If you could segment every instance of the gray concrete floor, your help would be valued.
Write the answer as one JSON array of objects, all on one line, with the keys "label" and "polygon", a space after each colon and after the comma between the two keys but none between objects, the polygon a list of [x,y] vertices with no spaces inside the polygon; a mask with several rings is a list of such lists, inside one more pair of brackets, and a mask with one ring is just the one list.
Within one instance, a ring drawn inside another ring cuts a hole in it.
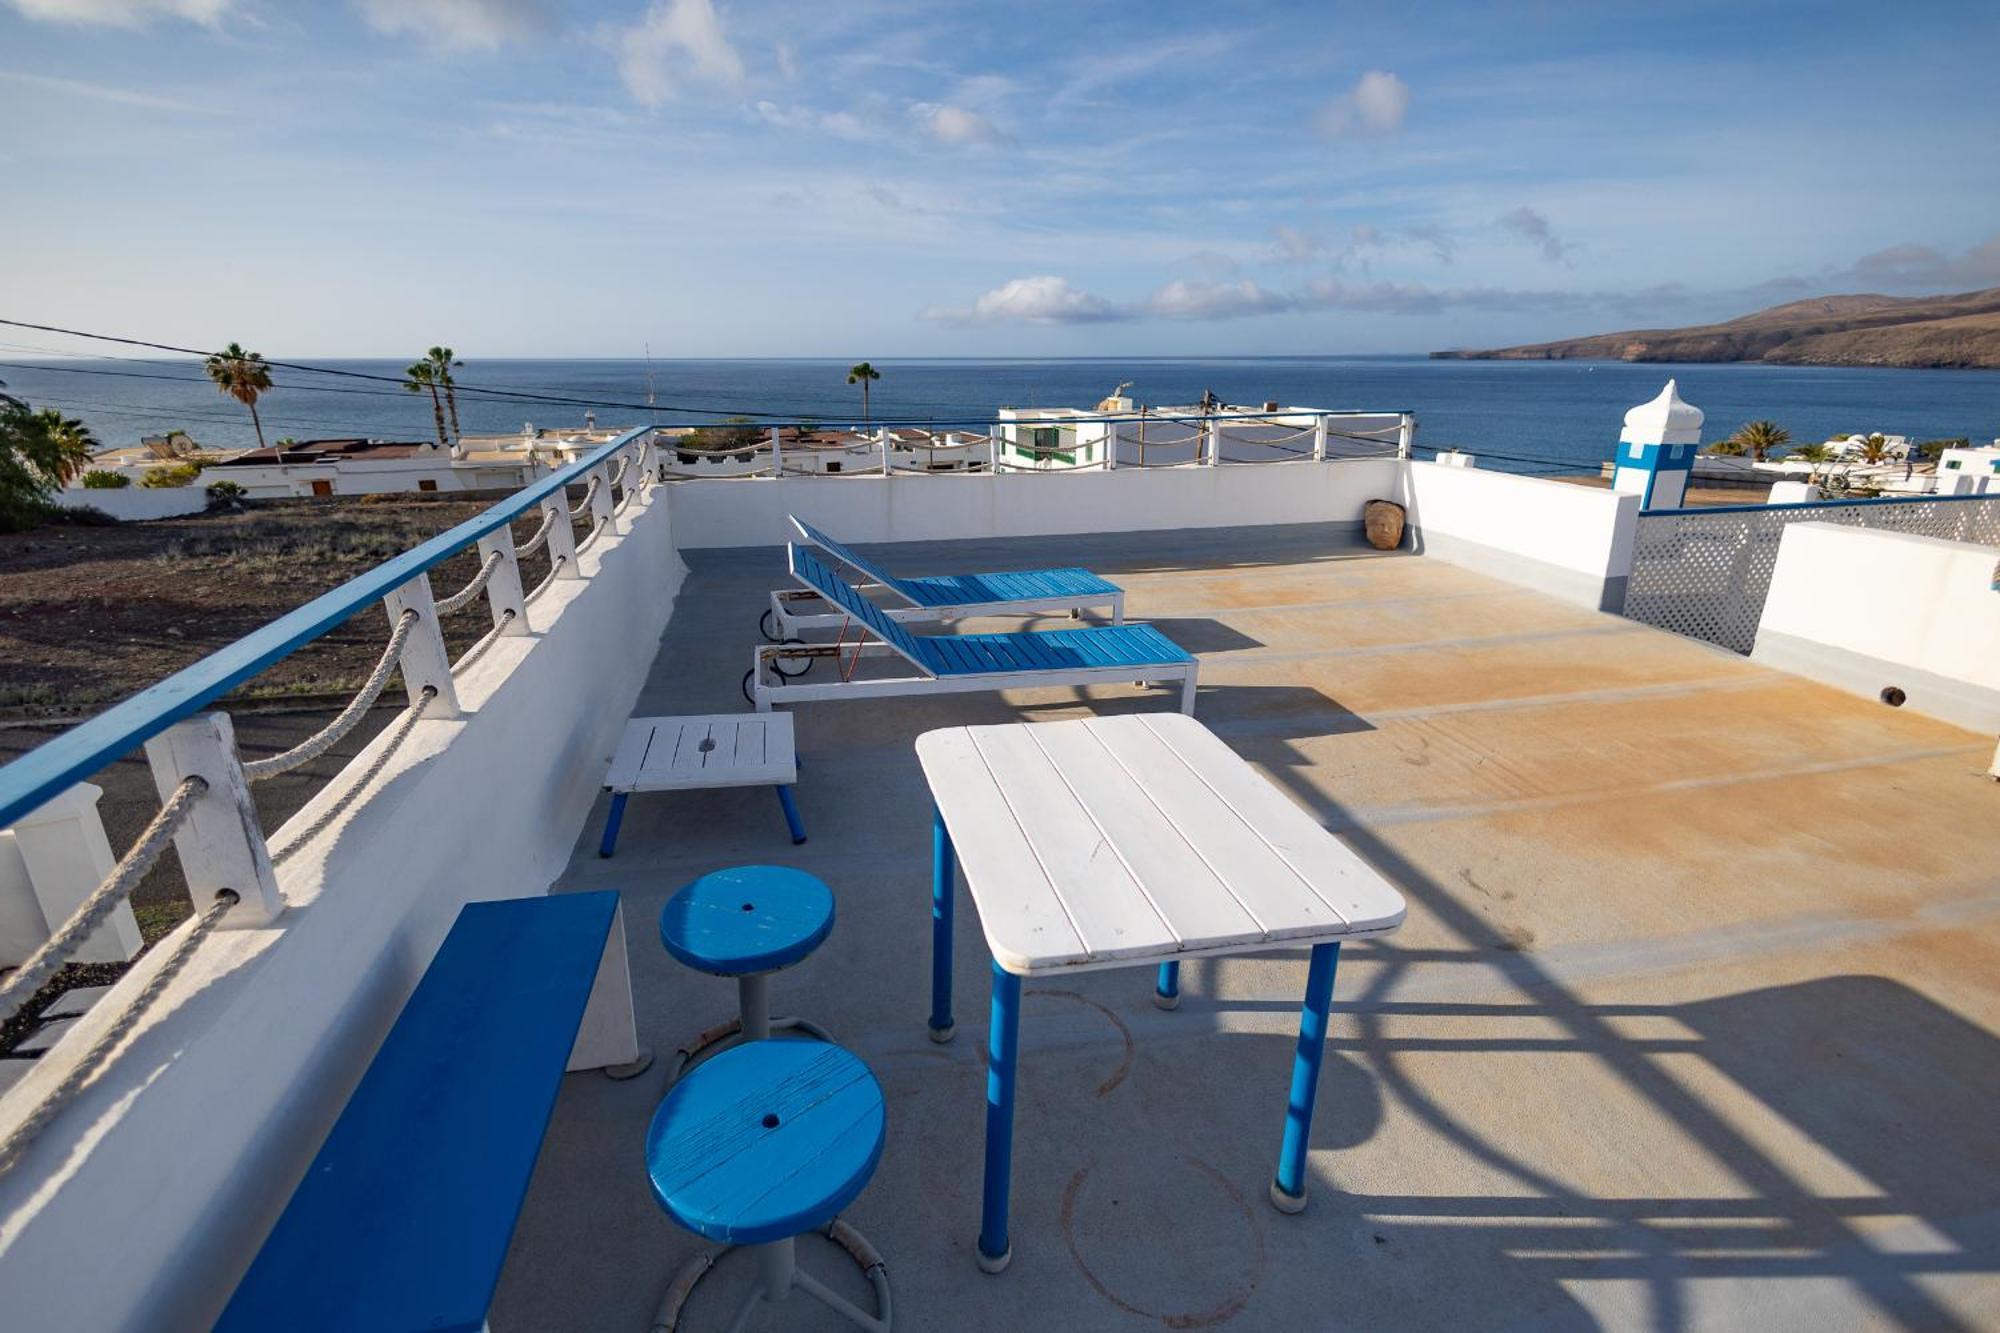
[{"label": "gray concrete floor", "polygon": [[[634,797],[616,859],[597,858],[602,801],[559,887],[623,891],[642,1039],[663,1053],[734,1011],[733,987],[673,965],[656,943],[659,906],[702,871],[759,860],[802,866],[835,888],[840,919],[826,946],[775,982],[776,1008],[816,1018],[873,1067],[889,1096],[889,1143],[875,1180],[847,1215],[887,1257],[902,1328],[1775,1327],[1992,1327],[2000,1299],[2000,787],[1980,777],[1993,740],[1851,698],[1631,622],[1573,608],[1432,560],[1328,546],[1308,528],[885,548],[908,573],[1082,563],[1128,587],[1131,610],[1204,657],[1198,717],[1400,886],[1412,908],[1400,934],[1345,951],[1313,1142],[1309,1211],[1283,1218],[1267,1205],[1305,968],[1301,951],[1186,965],[1179,1012],[1156,1011],[1144,969],[1030,984],[1023,1009],[1011,1269],[996,1279],[976,1271],[988,971],[971,903],[960,893],[955,1044],[927,1041],[929,799],[910,747],[931,726],[1173,707],[1170,693],[1121,688],[803,706],[796,710],[810,843],[793,849],[767,790]],[[585,1073],[567,1079],[492,1316],[495,1329],[643,1329],[671,1274],[697,1247],[651,1201],[640,1150],[664,1074],[623,1084]],[[776,553],[698,553],[638,712],[733,711]],[[741,1255],[703,1283],[688,1326],[718,1328],[746,1276]],[[866,1291],[850,1264],[816,1240],[801,1259],[859,1301]],[[837,1328],[817,1307],[795,1302],[753,1328]]]}]

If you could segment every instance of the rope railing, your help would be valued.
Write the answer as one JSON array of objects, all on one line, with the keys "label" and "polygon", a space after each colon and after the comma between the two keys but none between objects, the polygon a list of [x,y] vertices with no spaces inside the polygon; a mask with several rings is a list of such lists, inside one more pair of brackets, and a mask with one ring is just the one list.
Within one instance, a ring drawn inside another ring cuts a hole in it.
[{"label": "rope railing", "polygon": [[591,475],[588,480],[585,493],[583,497],[576,506],[568,510],[569,515],[572,520],[580,518],[586,513],[593,498],[600,485],[600,478],[596,475]]},{"label": "rope railing", "polygon": [[436,609],[439,615],[452,614],[472,603],[489,581],[492,575],[504,558],[504,554],[497,550],[489,555],[474,578],[458,591],[436,601]]},{"label": "rope railing", "polygon": [[[107,1029],[88,1048],[42,1101],[0,1141],[0,1175],[11,1170],[36,1138],[86,1086],[189,961],[202,941],[214,930],[240,898],[234,890],[221,889],[201,913],[142,988]],[[191,777],[183,787],[201,780]]]},{"label": "rope railing", "polygon": [[562,567],[567,562],[568,556],[557,556],[552,560],[550,570],[538,584],[524,595],[523,601],[524,605],[533,601],[556,582]]},{"label": "rope railing", "polygon": [[327,726],[288,751],[267,758],[244,762],[242,768],[247,781],[255,782],[277,776],[321,756],[353,727],[376,701],[396,667],[407,639],[421,618],[415,610],[406,609],[400,618],[384,652],[365,683],[353,698]]},{"label": "rope railing", "polygon": [[544,511],[543,521],[534,534],[523,543],[517,545],[517,556],[524,558],[538,551],[548,539],[555,521],[555,510],[551,508]]},{"label": "rope railing", "polygon": [[102,925],[119,904],[123,903],[161,855],[199,797],[209,789],[206,779],[190,775],[176,787],[108,877],[78,907],[67,920],[0,984],[0,1023],[11,1019],[69,959],[79,945]]},{"label": "rope railing", "polygon": [[289,841],[283,848],[270,850],[270,858],[274,868],[313,840],[347,809],[372,782],[407,737],[438,691],[432,686],[425,686],[397,724],[366,770],[304,830]]},{"label": "rope railing", "polygon": [[491,630],[474,644],[451,665],[455,673],[474,662],[504,634],[505,629],[517,616],[517,611],[510,607],[503,610],[499,623]]}]

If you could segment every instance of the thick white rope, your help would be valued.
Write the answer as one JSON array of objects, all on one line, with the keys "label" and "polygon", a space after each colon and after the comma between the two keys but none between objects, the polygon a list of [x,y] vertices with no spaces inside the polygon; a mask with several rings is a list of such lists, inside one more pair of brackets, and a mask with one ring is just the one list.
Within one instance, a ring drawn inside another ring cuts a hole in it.
[{"label": "thick white rope", "polygon": [[470,604],[484,588],[499,565],[504,559],[503,552],[496,550],[489,555],[477,574],[464,588],[435,602],[438,615],[452,614]]},{"label": "thick white rope", "polygon": [[553,507],[544,511],[542,523],[533,535],[524,543],[517,545],[517,553],[520,558],[534,554],[546,542],[554,524],[556,511]]},{"label": "thick white rope", "polygon": [[421,618],[415,610],[405,609],[385,650],[363,687],[337,716],[323,729],[291,749],[275,756],[242,763],[246,780],[253,782],[276,776],[319,757],[350,730],[376,701],[399,662],[402,650],[411,632]]},{"label": "thick white rope", "polygon": [[572,520],[582,517],[600,485],[600,479],[598,475],[593,474],[588,480],[585,494],[577,506],[568,510]]},{"label": "thick white rope", "polygon": [[314,839],[341,814],[374,779],[407,736],[437,693],[435,687],[426,686],[397,724],[395,729],[362,775],[318,816],[311,825],[280,849],[271,850],[270,857],[274,868]]},{"label": "thick white rope", "polygon": [[78,946],[106,920],[117,905],[125,901],[170,842],[197,798],[209,789],[206,779],[190,775],[179,784],[104,882],[85,899],[56,932],[30,955],[0,986],[0,1023],[12,1018],[68,960]]},{"label": "thick white rope", "polygon": [[556,581],[561,568],[567,562],[568,556],[556,556],[552,562],[549,573],[533,589],[526,593],[523,599],[524,605],[532,602],[540,595],[549,589]]},{"label": "thick white rope", "polygon": [[0,1143],[0,1175],[12,1169],[29,1146],[63,1108],[81,1092],[191,958],[196,948],[240,899],[235,890],[221,889],[156,971],[115,1021],[99,1036],[40,1103]]},{"label": "thick white rope", "polygon": [[500,623],[468,649],[452,666],[454,673],[472,663],[488,649],[501,637],[505,626],[516,618],[517,612],[513,607],[503,611]]}]

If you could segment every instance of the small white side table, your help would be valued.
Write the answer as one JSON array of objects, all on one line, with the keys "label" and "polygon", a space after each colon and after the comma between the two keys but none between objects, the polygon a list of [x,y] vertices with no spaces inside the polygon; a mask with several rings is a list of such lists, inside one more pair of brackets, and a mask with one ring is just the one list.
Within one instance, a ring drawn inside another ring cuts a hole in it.
[{"label": "small white side table", "polygon": [[634,793],[739,786],[774,786],[794,844],[807,841],[791,788],[798,778],[792,715],[774,712],[767,713],[635,718],[628,723],[603,785],[613,798],[600,845],[600,857],[613,855],[628,797]]}]

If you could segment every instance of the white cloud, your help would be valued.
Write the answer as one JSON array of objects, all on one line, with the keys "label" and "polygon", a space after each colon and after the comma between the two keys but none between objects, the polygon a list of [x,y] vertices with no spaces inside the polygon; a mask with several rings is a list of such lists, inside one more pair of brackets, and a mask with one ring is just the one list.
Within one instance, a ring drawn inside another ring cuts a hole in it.
[{"label": "white cloud", "polygon": [[354,0],[365,22],[373,30],[387,36],[415,35],[433,46],[449,49],[495,49],[510,42],[530,39],[548,28],[548,16],[539,0]]},{"label": "white cloud", "polygon": [[1274,313],[1296,308],[1297,298],[1264,289],[1247,277],[1231,282],[1177,279],[1156,290],[1145,303],[1145,312],[1162,318],[1179,319],[1217,319]]},{"label": "white cloud", "polygon": [[1370,70],[1363,74],[1351,90],[1321,107],[1317,120],[1322,132],[1334,136],[1389,134],[1402,129],[1410,101],[1409,86],[1393,73]]},{"label": "white cloud", "polygon": [[2000,285],[2000,233],[1954,257],[1928,245],[1907,242],[1868,254],[1834,277],[1838,281],[1911,290],[1963,290]]},{"label": "white cloud", "polygon": [[113,103],[167,111],[201,114],[220,114],[216,109],[137,90],[0,69],[0,81],[16,82],[50,92],[66,94]]},{"label": "white cloud", "polygon": [[1099,322],[1126,317],[1124,312],[1104,298],[1075,288],[1063,277],[1048,275],[1014,279],[981,295],[970,309],[934,307],[923,312],[925,318],[948,323],[980,323],[1017,322],[1055,324]]},{"label": "white cloud", "polygon": [[1570,255],[1577,245],[1558,236],[1548,218],[1531,207],[1521,206],[1502,216],[1497,222],[1501,227],[1516,234],[1537,248],[1546,262],[1571,264]]},{"label": "white cloud", "polygon": [[157,18],[175,18],[206,26],[215,26],[235,5],[235,0],[8,0],[25,17],[35,20],[124,27],[140,27]]},{"label": "white cloud", "polygon": [[647,106],[657,106],[674,97],[683,86],[693,83],[735,91],[741,89],[746,75],[743,61],[725,35],[711,0],[654,0],[639,23],[616,34],[619,72],[632,97]]},{"label": "white cloud", "polygon": [[851,111],[841,110],[829,112],[803,106],[782,106],[767,100],[760,100],[755,105],[756,114],[763,122],[778,128],[823,133],[854,141],[861,141],[875,137],[869,125]]},{"label": "white cloud", "polygon": [[1285,224],[1276,224],[1271,229],[1270,257],[1280,262],[1291,263],[1309,263],[1317,259],[1326,247],[1322,237]]},{"label": "white cloud", "polygon": [[927,133],[938,142],[952,146],[992,147],[1006,142],[1006,137],[989,119],[977,112],[956,105],[921,102],[912,105],[910,111]]}]

